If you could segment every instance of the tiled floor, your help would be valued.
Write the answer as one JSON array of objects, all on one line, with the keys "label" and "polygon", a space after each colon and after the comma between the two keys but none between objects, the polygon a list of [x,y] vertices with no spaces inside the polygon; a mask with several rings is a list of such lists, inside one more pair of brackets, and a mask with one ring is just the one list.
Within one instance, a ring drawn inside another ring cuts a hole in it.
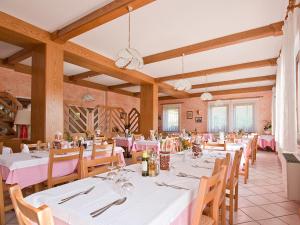
[{"label": "tiled floor", "polygon": [[234,224],[251,225],[287,225],[285,224],[294,225],[300,225],[300,213],[299,215],[300,204],[293,201],[289,201],[285,196],[284,189],[282,182],[281,166],[278,157],[274,153],[266,152],[259,152],[257,156],[257,161],[255,165],[251,166],[250,171],[250,176],[248,184],[243,184],[242,178],[239,185],[239,210],[234,216]]},{"label": "tiled floor", "polygon": [[[300,204],[293,201],[290,201],[286,198],[282,182],[281,167],[278,157],[274,153],[264,152],[259,152],[257,158],[256,164],[250,168],[250,178],[248,184],[243,184],[242,177],[239,187],[239,209],[234,216],[234,224],[251,225],[300,225],[300,213],[299,215]],[[16,219],[13,213],[9,213],[7,216],[7,225],[17,225]]]}]

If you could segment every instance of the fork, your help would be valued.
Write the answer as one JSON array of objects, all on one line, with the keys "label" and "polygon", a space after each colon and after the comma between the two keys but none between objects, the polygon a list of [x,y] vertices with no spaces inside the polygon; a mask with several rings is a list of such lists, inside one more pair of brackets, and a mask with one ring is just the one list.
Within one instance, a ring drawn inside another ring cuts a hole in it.
[{"label": "fork", "polygon": [[167,184],[163,182],[161,183],[155,182],[157,186],[161,186],[170,187],[175,189],[184,190],[188,190],[190,189],[186,188],[174,185]]},{"label": "fork", "polygon": [[81,195],[85,195],[91,192],[95,187],[96,186],[92,186],[92,187],[86,190],[87,191],[82,191],[66,198],[62,199],[61,200],[58,204],[62,204],[76,197]]},{"label": "fork", "polygon": [[197,168],[211,169],[213,168],[208,167],[204,167],[196,165],[192,165],[192,167]]},{"label": "fork", "polygon": [[184,177],[196,179],[201,179],[201,178],[196,176],[184,173],[181,172],[176,175],[179,177]]}]

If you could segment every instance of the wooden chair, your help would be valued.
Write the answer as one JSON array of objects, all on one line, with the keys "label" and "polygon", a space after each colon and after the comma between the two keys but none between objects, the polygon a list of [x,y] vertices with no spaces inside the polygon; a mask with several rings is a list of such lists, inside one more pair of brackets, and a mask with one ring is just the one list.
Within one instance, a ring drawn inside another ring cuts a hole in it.
[{"label": "wooden chair", "polygon": [[133,139],[136,140],[140,140],[142,138],[142,134],[133,134]]},{"label": "wooden chair", "polygon": [[114,162],[117,166],[119,163],[119,157],[117,156],[108,156],[110,157],[106,157],[95,159],[91,159],[91,160],[84,158],[82,161],[81,166],[82,170],[81,175],[82,173],[82,178],[90,177],[99,174],[104,173],[108,171],[108,166],[112,165]]},{"label": "wooden chair", "polygon": [[3,142],[0,142],[0,156],[2,154],[3,148]]},{"label": "wooden chair", "polygon": [[[226,143],[225,142],[223,143],[216,143],[212,142],[208,142],[204,144],[204,148],[207,147],[216,147],[219,149],[217,150],[222,150],[226,151]],[[222,148],[224,149],[221,149]]]},{"label": "wooden chair", "polygon": [[98,137],[94,136],[93,141],[94,144],[102,144],[106,139],[106,137],[104,136],[100,136]]},{"label": "wooden chair", "polygon": [[[114,155],[114,148],[115,148],[114,144],[109,144],[103,145],[103,144],[101,145],[93,144],[93,146],[91,158],[94,159],[100,156],[101,157],[102,155],[102,157],[107,155],[108,153],[108,149],[112,149],[111,150],[111,151],[110,155]],[[106,151],[103,150],[107,149]],[[98,151],[99,150],[101,151]]]},{"label": "wooden chair", "polygon": [[224,181],[222,189],[222,194],[220,198],[219,207],[220,212],[221,216],[221,223],[222,225],[226,225],[226,190],[227,176],[227,172],[230,165],[230,153],[226,153],[226,158],[222,159],[221,158],[217,158],[215,161],[214,167],[212,175],[214,175],[218,173],[221,169],[223,165],[224,166],[226,167],[226,171],[225,172],[226,176],[224,176]]},{"label": "wooden chair", "polygon": [[[60,149],[50,149],[49,155],[48,174],[48,179],[47,183],[49,188],[53,187],[55,185],[65,183],[67,182],[82,178],[81,177],[80,171],[81,172],[80,162],[82,162],[83,154],[83,149],[81,146],[80,148]],[[53,171],[55,164],[57,164],[68,161],[72,161],[74,160],[78,160],[76,170],[71,173],[70,174],[59,177],[53,177]]]},{"label": "wooden chair", "polygon": [[19,225],[30,225],[34,223],[34,224],[43,225],[54,225],[54,222],[51,210],[48,206],[44,205],[43,205],[38,208],[36,208],[25,202],[19,185],[15,185],[15,186],[10,187],[9,191],[18,222]]},{"label": "wooden chair", "polygon": [[143,151],[133,151],[132,154],[132,163],[135,164],[136,164],[142,161],[142,157]]},{"label": "wooden chair", "polygon": [[251,153],[251,164],[253,165],[255,163],[256,159],[257,149],[258,135],[254,135],[253,140],[252,138]]},{"label": "wooden chair", "polygon": [[[247,182],[249,178],[249,156],[245,154],[245,162],[242,168],[243,169],[240,169],[239,175],[243,176],[244,178],[244,184],[247,184]],[[247,147],[247,148],[251,148],[251,143],[250,141]]]},{"label": "wooden chair", "polygon": [[[195,208],[193,216],[191,225],[218,225],[219,215],[219,204],[222,193],[222,189],[224,184],[224,178],[226,175],[226,166],[222,166],[222,168],[219,172],[214,175],[210,177],[205,177],[205,176],[201,178],[200,186],[198,191],[198,195],[195,201]],[[203,210],[204,210],[209,204],[210,208],[209,216],[203,215]]]},{"label": "wooden chair", "polygon": [[0,209],[0,225],[5,225],[5,213],[13,209],[13,206],[10,201],[9,196],[8,189],[9,191],[9,185],[5,184],[5,182],[3,180],[1,173],[0,174]]},{"label": "wooden chair", "polygon": [[240,150],[235,152],[234,160],[233,161],[230,172],[230,175],[226,186],[226,190],[230,192],[228,193],[226,193],[226,197],[229,198],[229,207],[227,205],[227,208],[229,208],[229,223],[231,225],[233,224],[233,211],[237,211],[238,207],[238,189],[239,177],[240,163],[243,151],[242,149]]}]

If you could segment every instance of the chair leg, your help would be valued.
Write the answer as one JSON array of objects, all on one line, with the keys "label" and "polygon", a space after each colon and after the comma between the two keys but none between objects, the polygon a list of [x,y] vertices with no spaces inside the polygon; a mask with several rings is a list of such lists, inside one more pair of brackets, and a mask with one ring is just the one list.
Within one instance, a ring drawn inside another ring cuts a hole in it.
[{"label": "chair leg", "polygon": [[230,189],[229,209],[229,224],[232,225],[233,225],[233,216],[234,200],[234,196],[233,189]]},{"label": "chair leg", "polygon": [[245,171],[244,178],[244,184],[247,184],[249,173],[249,159],[247,158],[245,162],[244,173]]},{"label": "chair leg", "polygon": [[0,185],[0,225],[5,225],[5,213],[4,198],[4,193],[2,181],[0,181],[1,182]]},{"label": "chair leg", "polygon": [[221,225],[226,225],[226,198],[225,198],[221,206]]},{"label": "chair leg", "polygon": [[234,211],[236,212],[238,209],[238,182],[237,184],[234,189],[235,189],[234,198]]}]

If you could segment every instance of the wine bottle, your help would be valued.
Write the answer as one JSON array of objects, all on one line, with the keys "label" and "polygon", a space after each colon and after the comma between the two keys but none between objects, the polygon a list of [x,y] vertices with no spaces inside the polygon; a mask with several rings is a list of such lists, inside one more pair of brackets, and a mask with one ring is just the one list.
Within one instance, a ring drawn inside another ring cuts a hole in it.
[{"label": "wine bottle", "polygon": [[142,176],[147,176],[149,175],[148,164],[148,159],[149,159],[147,151],[144,151],[142,155]]}]

